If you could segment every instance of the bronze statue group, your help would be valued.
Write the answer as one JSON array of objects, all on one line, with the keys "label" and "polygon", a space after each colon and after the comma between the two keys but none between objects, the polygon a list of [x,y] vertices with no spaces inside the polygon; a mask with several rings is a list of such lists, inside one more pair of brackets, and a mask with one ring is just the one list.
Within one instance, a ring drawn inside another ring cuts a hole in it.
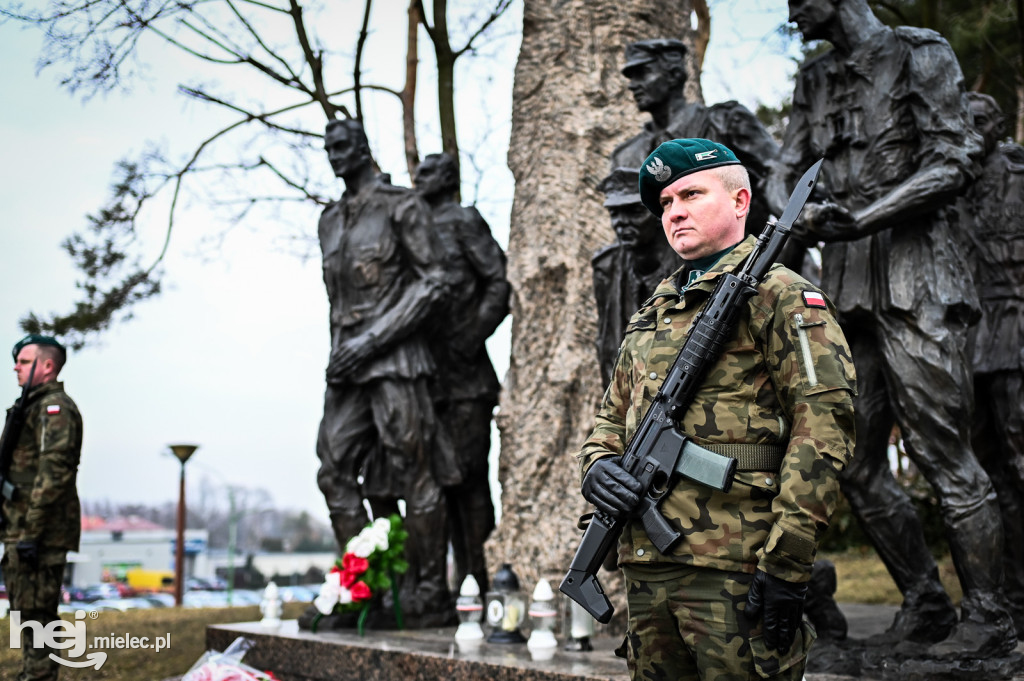
[{"label": "bronze statue group", "polygon": [[[629,319],[684,262],[666,252],[660,219],[642,209],[636,181],[648,154],[672,138],[705,137],[724,143],[749,168],[754,197],[747,232],[763,228],[755,217],[758,198],[777,217],[798,176],[817,159],[825,159],[820,184],[794,228],[793,247],[782,261],[816,282],[835,304],[857,368],[856,443],[853,457],[839,476],[843,493],[905,599],[893,623],[875,642],[892,648],[904,641],[923,656],[986,658],[1010,653],[1024,632],[1024,385],[1024,148],[1005,140],[1004,115],[991,97],[965,91],[957,58],[941,36],[927,29],[884,27],[863,0],[790,0],[790,17],[806,40],[829,40],[833,49],[805,63],[797,74],[791,115],[781,145],[776,145],[755,116],[735,102],[707,107],[682,99],[684,43],[661,38],[628,45],[623,72],[641,110],[652,114],[643,131],[614,150],[611,172],[600,186],[619,241],[594,255],[594,285],[602,333],[596,344],[606,385]],[[944,588],[912,502],[891,472],[887,446],[894,426],[898,426],[908,457],[936,491],[963,598],[957,612]],[[805,265],[804,250],[820,245],[820,272]],[[839,613],[826,597],[808,606]],[[807,613],[827,626],[829,614],[825,611]]]},{"label": "bronze statue group", "polygon": [[[592,258],[599,327],[595,363],[606,386],[613,380],[622,342],[681,268],[693,268],[666,242],[667,220],[640,192],[661,170],[652,160],[671,142],[710,140],[717,146],[675,158],[697,173],[719,144],[749,176],[746,234],[757,234],[772,216],[780,216],[798,176],[822,158],[821,181],[805,206],[781,261],[825,292],[820,307],[834,314],[846,337],[833,346],[851,355],[857,376],[842,388],[852,395],[856,437],[849,460],[835,465],[840,488],[905,599],[885,639],[890,644],[906,641],[933,657],[1007,655],[1024,632],[1024,414],[1024,149],[1004,140],[1004,115],[990,97],[966,93],[956,57],[941,35],[926,29],[884,26],[863,0],[790,0],[790,17],[806,40],[828,40],[833,49],[807,61],[797,73],[790,120],[780,145],[751,112],[735,101],[707,106],[684,98],[686,45],[675,39],[642,40],[626,46],[623,70],[639,109],[651,115],[641,132],[617,145],[600,186],[617,240]],[[364,131],[357,121],[332,121],[326,130],[325,149],[346,193],[323,212],[319,232],[330,311],[331,345],[324,413],[318,440],[319,478],[339,546],[359,532],[369,517],[392,512],[404,500],[410,565],[400,597],[413,622],[426,626],[452,622],[445,568],[446,545],[452,543],[458,580],[470,573],[486,589],[483,544],[495,520],[486,476],[490,421],[499,386],[483,344],[509,310],[504,256],[477,210],[459,205],[457,160],[440,153],[424,159],[409,190],[374,172]],[[913,505],[891,472],[887,445],[896,425],[910,460],[935,489],[963,596],[958,612],[944,588]],[[819,288],[806,284],[806,309],[818,308]],[[803,590],[784,593],[800,616]],[[735,678],[698,668],[695,678]],[[820,269],[806,253],[820,247]],[[820,333],[809,322],[795,333]]]}]

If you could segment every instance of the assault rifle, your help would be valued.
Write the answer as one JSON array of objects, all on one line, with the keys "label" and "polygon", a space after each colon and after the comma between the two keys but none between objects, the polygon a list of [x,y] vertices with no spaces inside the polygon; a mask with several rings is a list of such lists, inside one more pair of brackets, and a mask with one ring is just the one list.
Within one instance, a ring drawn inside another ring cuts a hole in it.
[{"label": "assault rifle", "polygon": [[[735,272],[722,275],[709,299],[695,321],[693,327],[653,401],[627,445],[620,461],[623,468],[639,480],[645,492],[630,517],[639,516],[650,540],[663,553],[670,552],[683,536],[659,511],[660,502],[673,486],[673,479],[678,475],[722,491],[729,491],[737,460],[700,448],[673,425],[683,418],[726,341],[732,338],[739,316],[785,245],[793,223],[799,215],[814,186],[823,161],[819,160],[804,173],[793,192],[780,220],[769,222],[758,237],[751,254]],[[567,573],[559,588],[600,622],[608,623],[614,609],[595,575],[607,555],[615,545],[628,517],[612,517],[597,510],[592,517]]]},{"label": "assault rifle", "polygon": [[[13,457],[13,453],[19,439],[27,417],[28,403],[28,394],[33,382],[37,362],[33,360],[28,379],[24,385],[21,396],[7,414],[3,433],[0,439],[0,494],[4,499],[14,501],[18,489],[8,479],[9,471]],[[2,514],[2,499],[0,499],[0,531],[6,524],[6,520]]]}]

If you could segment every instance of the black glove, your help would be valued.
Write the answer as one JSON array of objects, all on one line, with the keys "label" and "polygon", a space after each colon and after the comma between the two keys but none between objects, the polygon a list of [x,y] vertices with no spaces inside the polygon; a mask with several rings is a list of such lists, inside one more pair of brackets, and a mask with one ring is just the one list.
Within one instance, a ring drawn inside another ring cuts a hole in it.
[{"label": "black glove", "polygon": [[801,625],[804,602],[808,587],[807,583],[795,583],[780,579],[757,570],[748,593],[745,615],[752,621],[756,622],[762,611],[764,615],[763,638],[766,648],[783,654],[789,650]]},{"label": "black glove", "polygon": [[36,540],[22,540],[16,543],[16,552],[20,561],[24,563],[32,569],[37,569],[39,566],[39,549]]},{"label": "black glove", "polygon": [[639,502],[643,491],[641,483],[634,477],[623,469],[616,458],[606,457],[597,460],[589,469],[583,481],[582,488],[583,496],[595,506],[600,512],[617,517],[630,512]]}]

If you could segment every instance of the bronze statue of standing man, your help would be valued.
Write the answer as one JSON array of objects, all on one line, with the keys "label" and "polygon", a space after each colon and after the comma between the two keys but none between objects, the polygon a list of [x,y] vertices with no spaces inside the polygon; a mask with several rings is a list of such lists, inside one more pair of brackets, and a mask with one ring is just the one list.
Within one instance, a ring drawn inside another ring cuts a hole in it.
[{"label": "bronze statue of standing man", "polygon": [[497,405],[500,385],[484,344],[508,313],[510,286],[505,275],[505,255],[476,208],[460,205],[456,199],[459,182],[458,166],[451,155],[442,153],[426,156],[416,170],[414,182],[416,190],[430,206],[435,237],[444,252],[444,269],[451,282],[450,294],[442,311],[433,318],[429,340],[430,348],[438,367],[435,389],[436,409],[451,438],[463,479],[460,484],[446,488],[451,543],[455,560],[456,584],[460,584],[467,574],[472,574],[482,589],[486,590],[488,581],[483,545],[496,523],[488,476],[492,412]]},{"label": "bronze statue of standing man", "polygon": [[598,315],[597,351],[603,387],[609,384],[628,320],[650,296],[661,282],[682,266],[682,259],[669,247],[660,221],[642,204],[639,192],[639,169],[616,168],[597,186],[606,196],[604,204],[617,237],[617,242],[601,249],[592,257],[593,283]]},{"label": "bronze statue of standing man", "polygon": [[393,510],[398,499],[405,499],[409,570],[402,580],[401,605],[408,619],[425,626],[448,623],[451,613],[446,577],[446,509],[443,487],[462,481],[451,449],[440,432],[428,383],[437,371],[423,333],[430,315],[440,309],[450,289],[444,270],[444,263],[426,204],[411,190],[393,186],[375,172],[362,123],[354,120],[335,120],[326,125],[325,148],[335,174],[346,183],[343,198],[325,207],[319,223],[324,279],[330,303],[331,354],[327,369],[324,413],[317,440],[318,482],[329,509],[334,532],[340,548],[368,522],[362,499],[367,499],[376,516]]},{"label": "bronze statue of standing man", "polygon": [[[835,302],[855,360],[860,392],[856,398],[856,453],[841,478],[842,489],[905,599],[886,640],[890,644],[902,639],[931,642],[930,655],[984,657],[1006,653],[1017,644],[1001,588],[1003,543],[999,510],[991,483],[971,446],[972,384],[964,346],[969,324],[978,317],[978,304],[971,275],[959,256],[948,212],[955,196],[972,178],[981,142],[971,129],[961,71],[949,44],[933,31],[910,27],[888,28],[876,18],[865,0],[789,0],[790,17],[807,40],[828,40],[834,48],[803,65],[797,76],[792,111],[779,163],[785,169],[772,193],[781,197],[806,165],[824,156],[822,182],[831,192],[830,201],[805,205],[801,233],[826,243],[822,252],[822,286]],[[898,422],[909,455],[938,494],[953,560],[964,592],[959,620],[942,586],[915,510],[890,471],[886,447],[893,422]]]}]

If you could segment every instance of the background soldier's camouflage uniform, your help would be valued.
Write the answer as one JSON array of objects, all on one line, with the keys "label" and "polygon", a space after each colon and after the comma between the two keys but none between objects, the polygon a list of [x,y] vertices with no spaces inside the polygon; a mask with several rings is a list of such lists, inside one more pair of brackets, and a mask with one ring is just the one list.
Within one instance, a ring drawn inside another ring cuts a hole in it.
[{"label": "background soldier's camouflage uniform", "polygon": [[[12,457],[9,478],[19,489],[14,501],[3,500],[3,514],[7,524],[3,534],[4,554],[0,567],[3,571],[12,611],[19,611],[22,624],[31,619],[45,626],[58,618],[57,609],[67,550],[78,550],[81,528],[80,505],[76,487],[76,479],[82,444],[82,418],[75,403],[65,394],[62,381],[51,381],[30,389],[28,396],[29,405],[25,424]],[[49,653],[58,651],[46,648],[34,648],[31,630],[26,628],[22,635],[23,669],[17,681],[38,681],[57,679],[59,666],[48,658]],[[40,566],[37,570],[19,561],[15,547],[18,541],[31,539],[39,541]]]},{"label": "background soldier's camouflage uniform", "polygon": [[[698,443],[708,445],[731,443],[775,446],[784,452],[780,468],[772,470],[738,470],[731,491],[723,492],[680,480],[661,506],[662,513],[681,528],[685,538],[669,556],[656,551],[639,522],[628,523],[619,542],[619,561],[627,577],[631,626],[625,645],[634,679],[686,679],[686,669],[669,669],[656,664],[658,640],[650,627],[637,631],[636,612],[672,600],[677,618],[689,582],[698,582],[697,593],[707,595],[709,602],[693,605],[700,620],[671,622],[671,630],[691,624],[683,639],[706,680],[759,678],[754,668],[759,626],[752,629],[738,614],[756,568],[792,583],[809,580],[817,543],[838,500],[837,474],[849,461],[854,443],[852,395],[856,390],[852,358],[830,302],[827,308],[806,305],[802,294],[820,291],[789,270],[776,266],[771,270],[707,378],[680,427]],[[674,277],[665,281],[630,321],[613,377],[597,417],[597,426],[580,453],[582,474],[600,456],[620,455],[677,355],[698,311],[713,289],[719,275],[736,267],[751,252],[753,240],[750,236],[680,295]],[[757,665],[766,671],[788,666],[795,679],[801,678],[805,649],[813,637],[806,629],[781,662],[777,653],[758,655]],[[636,654],[643,646],[650,668],[637,669]],[[734,661],[732,672],[718,667],[717,658]]]}]

